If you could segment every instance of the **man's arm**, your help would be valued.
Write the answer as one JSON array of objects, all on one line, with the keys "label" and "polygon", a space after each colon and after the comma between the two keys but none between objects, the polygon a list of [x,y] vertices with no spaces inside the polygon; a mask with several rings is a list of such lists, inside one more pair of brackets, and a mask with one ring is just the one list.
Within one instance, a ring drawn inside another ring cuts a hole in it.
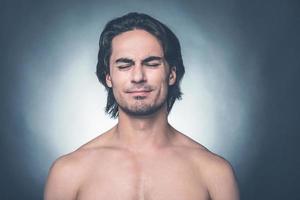
[{"label": "man's arm", "polygon": [[71,200],[76,199],[77,192],[79,179],[78,178],[78,174],[76,174],[76,170],[74,165],[74,161],[66,157],[61,157],[55,161],[50,170],[49,173],[45,189],[44,196],[44,200]]},{"label": "man's arm", "polygon": [[236,180],[233,169],[228,161],[220,157],[216,157],[212,163],[209,170],[208,171],[207,175],[208,188],[210,196],[212,200],[240,200],[238,186]]}]

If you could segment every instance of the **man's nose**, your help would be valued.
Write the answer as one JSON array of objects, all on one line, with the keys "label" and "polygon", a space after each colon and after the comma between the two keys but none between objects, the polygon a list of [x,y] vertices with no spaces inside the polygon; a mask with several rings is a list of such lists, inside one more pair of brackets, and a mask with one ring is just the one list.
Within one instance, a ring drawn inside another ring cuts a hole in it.
[{"label": "man's nose", "polygon": [[145,72],[142,65],[135,65],[132,71],[132,82],[135,83],[145,82],[146,80]]}]

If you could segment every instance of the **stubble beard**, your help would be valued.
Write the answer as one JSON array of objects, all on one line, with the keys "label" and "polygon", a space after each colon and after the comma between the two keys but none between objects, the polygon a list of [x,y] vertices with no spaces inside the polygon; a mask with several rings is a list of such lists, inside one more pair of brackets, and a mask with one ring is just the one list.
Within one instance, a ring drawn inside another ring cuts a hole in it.
[{"label": "stubble beard", "polygon": [[151,105],[151,104],[144,102],[144,99],[148,98],[144,96],[135,96],[134,99],[136,101],[134,105],[129,105],[126,103],[125,102],[123,106],[122,103],[117,102],[119,109],[120,109],[126,113],[128,115],[138,117],[143,117],[151,115],[155,113],[159,110],[166,104],[167,99],[165,96],[163,100],[156,104]]}]

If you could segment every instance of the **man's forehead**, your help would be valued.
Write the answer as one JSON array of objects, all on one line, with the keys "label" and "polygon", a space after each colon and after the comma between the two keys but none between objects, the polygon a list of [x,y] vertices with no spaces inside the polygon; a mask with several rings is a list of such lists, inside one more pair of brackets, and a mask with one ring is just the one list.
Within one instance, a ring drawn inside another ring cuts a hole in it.
[{"label": "man's forehead", "polygon": [[132,38],[137,39],[148,39],[150,38],[154,40],[159,43],[158,37],[157,39],[152,33],[142,29],[132,29],[134,30],[129,30],[121,33],[113,37],[113,41],[119,40],[126,41],[127,41]]},{"label": "man's forehead", "polygon": [[121,57],[139,57],[139,58],[151,56],[163,56],[163,51],[160,43],[158,39],[151,34],[143,30],[131,30],[133,31],[128,31],[121,34],[113,38],[112,43],[112,58]]}]

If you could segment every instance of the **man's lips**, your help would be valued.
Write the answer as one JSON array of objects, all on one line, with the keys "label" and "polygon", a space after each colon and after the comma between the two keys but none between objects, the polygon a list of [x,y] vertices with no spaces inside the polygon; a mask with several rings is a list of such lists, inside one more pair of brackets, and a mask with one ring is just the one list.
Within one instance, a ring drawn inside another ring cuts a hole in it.
[{"label": "man's lips", "polygon": [[129,91],[128,93],[135,95],[145,95],[151,92],[151,90],[138,90],[136,91]]}]

